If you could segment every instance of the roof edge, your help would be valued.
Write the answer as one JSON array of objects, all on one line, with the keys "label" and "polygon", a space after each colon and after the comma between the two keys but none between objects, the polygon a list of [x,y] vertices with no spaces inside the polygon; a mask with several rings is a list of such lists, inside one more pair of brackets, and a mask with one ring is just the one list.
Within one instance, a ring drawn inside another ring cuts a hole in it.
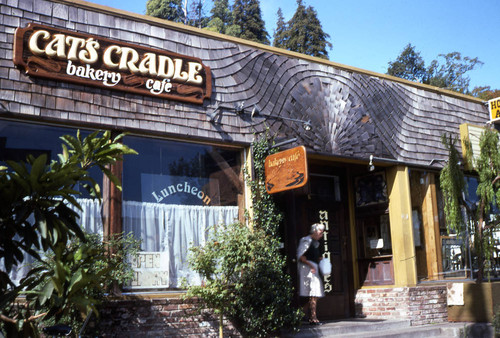
[{"label": "roof edge", "polygon": [[107,13],[144,22],[153,23],[171,29],[186,33],[194,34],[224,41],[228,41],[281,55],[309,61],[340,69],[346,71],[354,72],[387,80],[407,85],[428,91],[469,101],[480,104],[485,104],[487,101],[468,95],[400,78],[389,75],[342,64],[332,61],[295,52],[247,40],[226,35],[162,19],[143,14],[139,14],[94,3],[82,0],[48,0],[51,1],[71,5],[93,10],[98,10]]}]

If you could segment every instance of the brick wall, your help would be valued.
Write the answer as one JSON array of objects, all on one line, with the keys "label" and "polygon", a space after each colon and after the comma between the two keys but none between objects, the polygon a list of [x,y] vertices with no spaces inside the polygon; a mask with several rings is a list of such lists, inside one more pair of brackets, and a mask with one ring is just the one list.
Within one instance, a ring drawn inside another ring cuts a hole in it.
[{"label": "brick wall", "polygon": [[[184,301],[178,298],[138,299],[122,299],[108,301],[100,310],[100,318],[97,322],[93,315],[84,334],[92,333],[101,337],[219,337],[219,318],[210,311],[204,309],[201,314],[197,314],[195,310],[196,303],[189,301]],[[224,320],[224,337],[242,337],[228,320]]]},{"label": "brick wall", "polygon": [[411,325],[423,325],[433,323],[448,322],[446,285],[437,285],[435,286],[401,287],[395,288],[385,288],[363,289],[358,290],[355,297],[355,305],[356,317],[379,319],[405,319],[410,320]]}]

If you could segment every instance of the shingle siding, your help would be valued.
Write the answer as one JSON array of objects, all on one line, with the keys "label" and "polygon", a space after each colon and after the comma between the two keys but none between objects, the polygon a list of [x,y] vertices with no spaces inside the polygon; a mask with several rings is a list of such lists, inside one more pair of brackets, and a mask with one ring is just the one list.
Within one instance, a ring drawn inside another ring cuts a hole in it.
[{"label": "shingle siding", "polygon": [[[329,64],[322,64],[306,58],[301,59],[225,40],[224,36],[200,35],[196,29],[190,33],[156,21],[146,22],[145,17],[116,15],[83,6],[40,0],[23,0],[7,2],[0,6],[2,24],[0,31],[0,100],[14,116],[34,115],[44,119],[57,119],[71,124],[94,123],[102,127],[115,128],[198,139],[250,144],[256,132],[263,132],[267,126],[279,137],[297,137],[297,144],[303,144],[312,152],[367,159],[371,155],[419,165],[428,165],[433,158],[447,156],[440,140],[442,133],[458,134],[460,123],[483,124],[488,118],[487,107],[477,101],[458,98],[444,92],[394,81],[382,76],[375,76]],[[15,29],[30,22],[35,22],[107,37],[200,58],[212,71],[213,95],[202,105],[190,104],[96,88],[27,77],[14,67],[12,60],[13,34]],[[219,123],[210,123],[205,115],[214,109],[217,101],[227,109],[244,101],[248,113],[256,104],[261,113],[272,117],[257,116],[253,119],[236,115],[229,109],[224,110]],[[286,119],[311,120],[313,131],[305,131],[302,125]]]}]

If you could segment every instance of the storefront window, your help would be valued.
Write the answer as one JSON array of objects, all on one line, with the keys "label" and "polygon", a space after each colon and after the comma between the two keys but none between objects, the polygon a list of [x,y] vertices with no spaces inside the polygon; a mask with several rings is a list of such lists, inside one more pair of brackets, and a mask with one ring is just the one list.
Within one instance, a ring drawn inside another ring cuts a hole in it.
[{"label": "storefront window", "polygon": [[136,272],[135,278],[127,288],[138,290],[147,289],[180,288],[184,280],[190,284],[201,284],[200,277],[189,269],[187,259],[190,247],[204,244],[210,232],[216,227],[221,227],[238,219],[238,201],[241,197],[243,185],[240,175],[240,150],[174,141],[135,137],[127,137],[123,142],[140,154],[124,162],[123,177],[123,227],[125,232],[131,232],[142,241],[142,252],[133,260],[132,264]]},{"label": "storefront window", "polygon": [[[18,161],[25,161],[27,156],[30,154],[36,157],[46,153],[50,160],[57,160],[57,155],[62,152],[62,147],[63,141],[59,138],[64,135],[69,135],[76,136],[77,130],[75,129],[29,123],[24,123],[7,120],[0,120],[0,165],[4,165],[7,160]],[[73,187],[77,190],[81,190],[82,194],[77,199],[83,210],[74,209],[80,216],[80,224],[85,231],[92,233],[98,233],[102,235],[103,231],[101,216],[101,210],[99,202],[90,198],[87,192],[80,187]],[[33,261],[30,257],[26,257],[23,265],[11,272],[11,280],[18,281],[23,277],[29,269],[29,263]],[[102,186],[102,173],[97,169],[90,172],[93,179]],[[82,137],[89,135],[89,131],[81,130]]]}]

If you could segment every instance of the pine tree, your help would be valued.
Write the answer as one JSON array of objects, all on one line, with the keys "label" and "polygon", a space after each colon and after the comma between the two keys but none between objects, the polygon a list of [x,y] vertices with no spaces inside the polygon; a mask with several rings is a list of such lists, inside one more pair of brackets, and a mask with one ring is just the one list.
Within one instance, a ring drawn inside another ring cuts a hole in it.
[{"label": "pine tree", "polygon": [[269,35],[266,31],[260,8],[260,0],[235,0],[233,11],[233,24],[238,26],[242,29],[237,37],[265,44],[270,44]]},{"label": "pine tree", "polygon": [[321,24],[317,16],[317,12],[313,7],[309,6],[306,11],[306,17],[308,25],[306,33],[308,34],[308,44],[305,45],[306,49],[305,54],[322,58],[328,59],[328,55],[327,48],[333,46],[327,40],[330,36],[323,31]]},{"label": "pine tree", "polygon": [[204,0],[192,0],[189,6],[189,10],[187,10],[188,0],[184,0],[184,14],[187,19],[186,24],[194,27],[203,28],[207,26],[209,21],[209,17],[205,16],[204,4]]},{"label": "pine tree", "polygon": [[211,15],[208,23],[206,29],[211,31],[229,35],[234,36],[240,36],[241,27],[233,24],[233,15],[231,9],[229,5],[228,0],[215,0],[214,5],[211,10]]},{"label": "pine tree", "polygon": [[185,23],[185,16],[183,11],[182,0],[148,0],[146,4],[146,15],[148,15],[180,23]]},{"label": "pine tree", "polygon": [[210,18],[212,19],[217,18],[219,18],[225,26],[232,24],[232,15],[228,0],[215,0],[212,8],[210,12],[212,14]]},{"label": "pine tree", "polygon": [[279,35],[275,34],[275,45],[284,48],[288,50],[326,59],[328,58],[328,53],[326,49],[333,46],[328,40],[330,38],[329,34],[325,33],[317,16],[316,10],[310,6],[306,8],[303,4],[301,0],[297,0],[297,8],[291,20],[284,24],[278,25],[279,31]]},{"label": "pine tree", "polygon": [[287,39],[287,35],[286,33],[288,29],[287,23],[284,20],[284,19],[281,8],[279,8],[277,14],[277,18],[278,16],[276,31],[275,29],[274,35],[273,46],[276,47],[281,48],[285,48],[286,50]]}]

